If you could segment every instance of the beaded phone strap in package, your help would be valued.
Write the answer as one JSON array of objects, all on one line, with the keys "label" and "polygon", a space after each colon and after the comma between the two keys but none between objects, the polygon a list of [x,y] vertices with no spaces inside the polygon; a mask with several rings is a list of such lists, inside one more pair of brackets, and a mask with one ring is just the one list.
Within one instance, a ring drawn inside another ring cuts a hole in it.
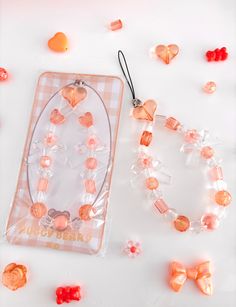
[{"label": "beaded phone strap in package", "polygon": [[[51,73],[45,73],[40,79],[29,132],[21,171],[16,194],[8,225],[7,236],[10,242],[21,244],[40,245],[89,253],[96,253],[100,248],[103,236],[112,169],[111,165],[114,155],[122,92],[122,81],[115,77],[80,75],[70,75]],[[50,84],[55,83],[59,85],[54,90],[39,108],[40,99],[43,95],[42,89],[47,92],[44,82]]]},{"label": "beaded phone strap in package", "polygon": [[[204,130],[198,131],[195,129],[186,129],[178,120],[173,117],[168,117],[157,114],[157,103],[153,100],[149,100],[142,102],[135,96],[135,92],[125,56],[121,50],[118,51],[118,59],[123,73],[130,89],[132,96],[132,102],[133,106],[132,115],[136,120],[144,121],[144,127],[139,142],[139,147],[137,151],[137,157],[135,163],[131,166],[134,174],[143,177],[143,187],[148,193],[159,213],[166,217],[171,223],[177,231],[182,232],[189,230],[196,232],[207,230],[212,230],[218,227],[220,220],[225,214],[225,209],[231,202],[231,196],[227,189],[226,183],[223,179],[223,173],[221,165],[221,160],[216,157],[214,146],[217,142],[212,139],[208,131]],[[202,214],[200,218],[196,220],[190,220],[187,216],[180,214],[174,209],[170,208],[163,197],[162,188],[162,184],[169,181],[169,176],[163,171],[163,163],[156,157],[151,154],[151,144],[152,142],[155,122],[159,123],[169,130],[180,134],[183,138],[183,144],[180,151],[186,154],[188,163],[192,159],[198,159],[205,162],[207,169],[207,176],[213,193],[209,199],[210,210]]]}]

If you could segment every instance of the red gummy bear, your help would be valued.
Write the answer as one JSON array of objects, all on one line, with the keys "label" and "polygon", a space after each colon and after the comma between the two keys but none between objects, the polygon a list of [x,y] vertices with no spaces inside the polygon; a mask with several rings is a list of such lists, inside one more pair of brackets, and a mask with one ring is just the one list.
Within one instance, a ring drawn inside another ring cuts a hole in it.
[{"label": "red gummy bear", "polygon": [[206,52],[206,57],[208,62],[215,61],[223,61],[227,59],[228,55],[226,48],[227,47],[223,47],[220,49],[218,48],[213,51],[210,51],[210,50]]},{"label": "red gummy bear", "polygon": [[61,304],[65,302],[68,303],[73,300],[79,301],[81,299],[80,290],[80,286],[71,287],[67,286],[68,287],[58,287],[56,290],[56,300],[57,304]]}]

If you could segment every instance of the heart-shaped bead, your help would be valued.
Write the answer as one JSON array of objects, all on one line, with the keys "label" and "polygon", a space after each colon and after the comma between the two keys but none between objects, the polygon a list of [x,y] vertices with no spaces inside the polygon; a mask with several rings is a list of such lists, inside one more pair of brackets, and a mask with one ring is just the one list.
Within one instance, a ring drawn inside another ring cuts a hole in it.
[{"label": "heart-shaped bead", "polygon": [[68,102],[71,106],[72,108],[76,107],[77,104],[86,98],[87,94],[86,88],[82,87],[66,86],[66,87],[62,89],[62,95]]},{"label": "heart-shaped bead", "polygon": [[61,113],[58,109],[54,109],[51,113],[50,118],[51,123],[56,124],[54,125],[62,124],[65,120],[65,116],[62,114]]},{"label": "heart-shaped bead", "polygon": [[90,112],[86,112],[85,114],[80,116],[79,119],[79,123],[83,126],[88,128],[92,126],[93,124],[93,116]]},{"label": "heart-shaped bead", "polygon": [[133,117],[136,119],[146,120],[149,121],[153,121],[155,112],[157,107],[157,105],[155,101],[153,100],[147,100],[143,105],[136,107],[133,110]]},{"label": "heart-shaped bead", "polygon": [[160,58],[164,63],[169,64],[172,59],[177,55],[179,51],[179,47],[178,46],[174,44],[171,44],[167,46],[163,45],[160,45],[156,46],[155,51],[156,56]]},{"label": "heart-shaped bead", "polygon": [[63,52],[67,50],[68,48],[68,40],[65,34],[61,32],[57,32],[51,39],[49,39],[48,43],[48,47],[52,50],[58,52]]}]

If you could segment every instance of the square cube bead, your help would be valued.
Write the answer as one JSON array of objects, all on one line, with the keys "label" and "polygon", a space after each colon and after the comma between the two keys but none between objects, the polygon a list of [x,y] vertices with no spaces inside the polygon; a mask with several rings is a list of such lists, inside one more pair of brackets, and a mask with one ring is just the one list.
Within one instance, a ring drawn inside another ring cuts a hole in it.
[{"label": "square cube bead", "polygon": [[180,122],[174,118],[172,117],[170,117],[166,119],[165,126],[166,128],[176,131],[180,125]]},{"label": "square cube bead", "polygon": [[46,192],[48,188],[48,179],[46,178],[40,178],[38,182],[37,189],[39,192]]},{"label": "square cube bead", "polygon": [[152,133],[148,131],[144,130],[146,131],[143,131],[140,141],[140,145],[149,146],[152,140]]},{"label": "square cube bead", "polygon": [[216,166],[212,168],[209,171],[210,178],[212,181],[223,180],[223,172],[221,167],[220,166]]}]

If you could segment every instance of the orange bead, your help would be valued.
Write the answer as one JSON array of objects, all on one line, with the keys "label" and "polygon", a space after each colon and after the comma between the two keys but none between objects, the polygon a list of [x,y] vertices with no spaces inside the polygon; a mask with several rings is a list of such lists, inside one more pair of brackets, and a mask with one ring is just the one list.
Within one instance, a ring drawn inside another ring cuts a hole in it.
[{"label": "orange bead", "polygon": [[227,206],[231,203],[231,199],[232,199],[231,195],[228,191],[222,190],[223,191],[218,191],[215,195],[215,200],[217,204],[223,206]]},{"label": "orange bead", "polygon": [[84,183],[85,185],[85,189],[87,193],[94,194],[96,193],[96,185],[94,180],[92,179],[86,179]]},{"label": "orange bead", "polygon": [[123,25],[122,26],[122,22],[119,18],[119,20],[116,20],[110,23],[110,28],[113,32],[114,31],[121,29]]},{"label": "orange bead", "polygon": [[152,190],[154,190],[158,188],[159,184],[158,180],[154,177],[150,177],[146,179],[146,185],[147,189]]},{"label": "orange bead", "polygon": [[51,39],[49,39],[48,43],[48,47],[52,50],[58,52],[65,52],[68,48],[68,40],[65,34],[61,32],[57,32]]},{"label": "orange bead", "polygon": [[50,167],[52,160],[49,156],[42,156],[40,159],[40,165],[42,168],[46,168]]},{"label": "orange bead", "polygon": [[82,205],[79,210],[79,218],[82,220],[87,221],[91,220],[94,216],[95,212],[95,210],[92,205],[88,204],[84,204],[86,205]]},{"label": "orange bead", "polygon": [[90,157],[86,159],[85,164],[86,168],[91,169],[95,169],[97,166],[97,159],[93,157]]},{"label": "orange bead", "polygon": [[170,117],[166,119],[165,127],[172,130],[176,131],[179,127],[180,126],[180,122],[174,118],[172,117]]},{"label": "orange bead", "polygon": [[42,203],[39,202],[35,203],[31,206],[30,211],[33,217],[40,219],[41,218],[45,215],[46,215],[47,211],[47,207]]},{"label": "orange bead", "polygon": [[61,231],[65,230],[68,226],[68,221],[69,223],[67,216],[66,216],[62,214],[63,215],[59,215],[55,217],[54,222],[54,228],[59,231]]},{"label": "orange bead", "polygon": [[149,146],[152,140],[152,133],[148,131],[143,131],[140,141],[141,146],[142,145]]},{"label": "orange bead", "polygon": [[208,146],[204,147],[201,149],[201,154],[202,158],[207,159],[209,159],[213,157],[214,153],[214,151],[212,147]]},{"label": "orange bead", "polygon": [[43,178],[43,177],[39,179],[37,187],[37,191],[42,192],[46,192],[48,188],[48,180],[47,178]]},{"label": "orange bead", "polygon": [[175,229],[181,232],[185,232],[190,226],[190,222],[188,218],[186,216],[180,215],[174,220],[174,225]]}]

